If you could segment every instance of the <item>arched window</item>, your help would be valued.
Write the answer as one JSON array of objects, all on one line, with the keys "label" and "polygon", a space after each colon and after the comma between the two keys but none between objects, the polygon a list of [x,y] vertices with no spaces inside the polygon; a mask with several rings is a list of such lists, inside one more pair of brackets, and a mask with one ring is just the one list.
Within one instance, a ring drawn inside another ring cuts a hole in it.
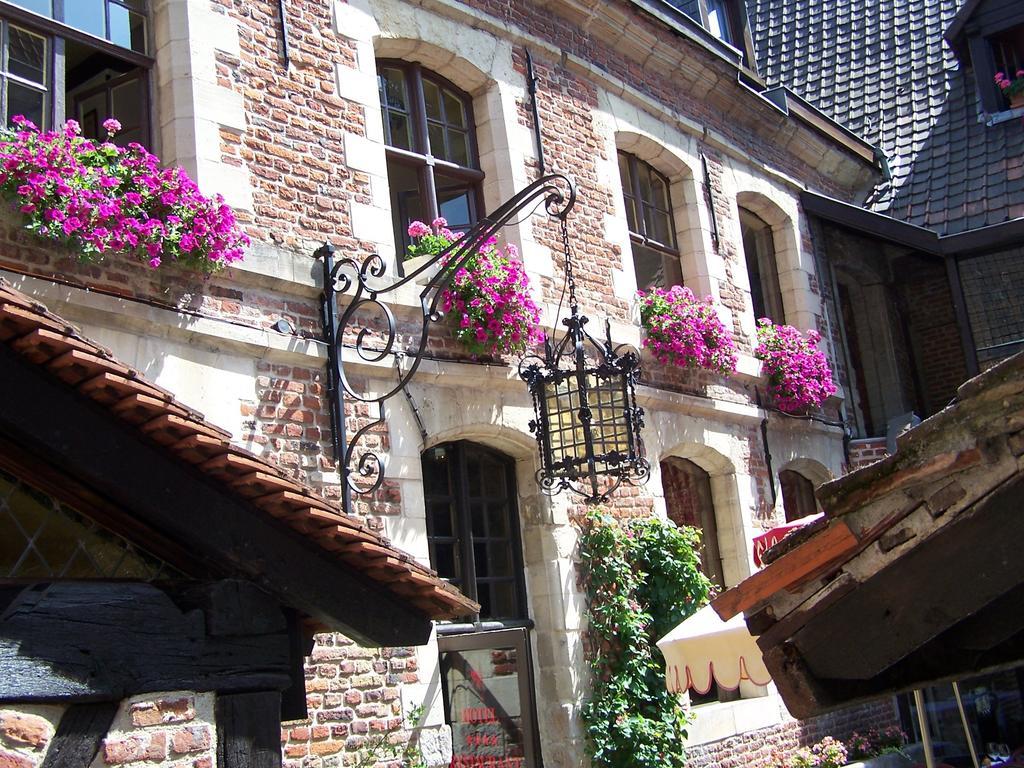
[{"label": "arched window", "polygon": [[620,151],[618,155],[619,170],[631,241],[634,267],[638,288],[665,287],[682,283],[679,255],[668,180],[649,164],[628,153]]},{"label": "arched window", "polygon": [[425,452],[422,457],[427,533],[431,564],[440,576],[448,580],[481,605],[480,619],[511,620],[527,618],[513,460],[498,452],[474,443],[462,441],[440,445]]},{"label": "arched window", "polygon": [[772,229],[767,223],[755,214],[742,207],[739,210],[743,247],[749,281],[755,320],[766,317],[777,323],[785,322]]},{"label": "arched window", "polygon": [[779,472],[779,476],[786,522],[790,522],[817,513],[817,505],[814,494],[814,485],[808,478],[793,470],[783,470]]},{"label": "arched window", "polygon": [[429,222],[439,216],[444,217],[452,230],[465,231],[476,221],[482,207],[481,184],[484,174],[479,169],[471,101],[470,97],[444,78],[421,68],[418,64],[381,59],[378,63],[378,83],[387,153],[387,164],[395,231],[395,242],[401,248],[408,245],[407,226],[413,219]]},{"label": "arched window", "polygon": [[0,15],[0,108],[3,126],[20,114],[42,128],[52,128],[71,118],[78,121],[86,138],[107,139],[103,123],[109,117],[117,118],[122,128],[113,141],[123,145],[133,141],[150,144],[149,77],[154,63],[148,47],[149,5],[141,0],[82,0],[75,2],[51,2],[47,0],[21,0],[3,5]]},{"label": "arched window", "polygon": [[662,479],[668,516],[676,525],[693,527],[701,530],[701,563],[703,571],[719,590],[725,587],[722,563],[718,541],[718,533],[709,474],[691,460],[671,456],[661,462]]}]

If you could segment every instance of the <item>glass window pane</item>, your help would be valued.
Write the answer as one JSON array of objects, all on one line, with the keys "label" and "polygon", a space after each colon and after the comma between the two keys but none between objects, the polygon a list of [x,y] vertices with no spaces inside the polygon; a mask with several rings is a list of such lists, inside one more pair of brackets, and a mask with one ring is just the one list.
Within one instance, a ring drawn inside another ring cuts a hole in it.
[{"label": "glass window pane", "polygon": [[407,94],[404,74],[400,69],[383,69],[379,77],[379,87],[382,105],[408,112]]},{"label": "glass window pane", "polygon": [[451,580],[459,576],[455,546],[453,543],[445,543],[439,542],[434,544],[431,565],[440,577]]},{"label": "glass window pane", "polygon": [[490,562],[487,551],[487,545],[484,543],[476,543],[473,547],[473,553],[475,573],[477,578],[485,578],[492,575]]},{"label": "glass window pane", "polygon": [[445,448],[437,448],[424,453],[422,461],[422,470],[425,495],[449,495],[451,491],[450,487],[448,453]]},{"label": "glass window pane", "polygon": [[403,251],[410,243],[407,231],[409,223],[414,220],[424,221],[428,218],[424,208],[419,185],[418,168],[389,160],[387,166],[393,216],[395,241]]},{"label": "glass window pane", "polygon": [[502,542],[492,543],[488,545],[488,559],[491,575],[498,577],[511,577],[513,574],[511,555],[511,551],[508,542]]},{"label": "glass window pane", "polygon": [[44,111],[46,100],[45,93],[8,81],[7,86],[7,122],[10,123],[10,119],[18,115],[22,115],[40,127],[44,127]]},{"label": "glass window pane", "polygon": [[465,110],[463,103],[457,96],[450,91],[446,90],[443,92],[444,102],[445,120],[449,126],[461,128],[465,128],[467,124]]},{"label": "glass window pane", "polygon": [[428,530],[431,536],[444,537],[454,536],[455,532],[453,528],[452,515],[452,510],[449,502],[439,501],[429,503]]},{"label": "glass window pane", "polygon": [[519,612],[516,603],[516,588],[513,581],[503,581],[490,584],[490,594],[493,616],[507,618],[516,616]]},{"label": "glass window pane", "polygon": [[52,0],[8,0],[13,4],[50,18],[53,16],[52,5]]},{"label": "glass window pane", "polygon": [[644,165],[638,171],[641,200],[646,204],[651,202],[653,198],[651,175],[649,168]]},{"label": "glass window pane", "polygon": [[424,79],[423,84],[424,105],[428,119],[443,122],[443,116],[441,102],[441,91],[439,87],[428,80]]},{"label": "glass window pane", "polygon": [[471,166],[468,134],[454,129],[449,129],[447,133],[448,143],[448,155],[447,159],[451,162],[466,167]]},{"label": "glass window pane", "polygon": [[485,487],[485,493],[488,497],[495,498],[503,498],[506,494],[506,472],[504,466],[496,462],[488,462],[484,471]]},{"label": "glass window pane", "polygon": [[386,112],[389,130],[388,143],[392,146],[412,150],[411,127],[407,116],[401,113],[393,112]]},{"label": "glass window pane", "polygon": [[65,23],[72,27],[89,33],[102,38],[106,37],[104,0],[73,0],[65,2],[64,17]]},{"label": "glass window pane", "polygon": [[429,153],[436,157],[443,159],[448,160],[445,139],[445,131],[443,125],[436,123],[428,123],[428,133]]},{"label": "glass window pane", "polygon": [[633,260],[638,289],[644,290],[653,287],[667,287],[662,255],[656,251],[634,243],[632,248],[633,254]]},{"label": "glass window pane", "polygon": [[109,38],[113,43],[132,50],[146,53],[145,17],[141,14],[131,11],[127,8],[112,2],[109,7],[110,19],[110,31]]},{"label": "glass window pane", "polygon": [[462,185],[454,186],[441,186],[446,180],[439,173],[436,178],[438,186],[437,192],[440,215],[444,217],[448,222],[450,230],[465,231],[473,222],[473,212],[471,190]]},{"label": "glass window pane", "polygon": [[[470,503],[471,527],[473,537],[487,537],[486,518],[485,511],[487,506],[481,502]],[[482,563],[476,562],[478,573],[482,573],[480,569]]]},{"label": "glass window pane", "polygon": [[652,192],[651,203],[662,211],[667,211],[670,209],[668,199],[668,190],[667,186],[662,178],[656,175],[652,174],[651,179],[651,186]]},{"label": "glass window pane", "polygon": [[503,504],[490,504],[488,507],[488,536],[494,537],[509,538],[507,507]]},{"label": "glass window pane", "polygon": [[669,214],[657,211],[652,211],[653,228],[649,229],[648,233],[653,239],[662,244],[670,247],[674,246],[674,234],[672,230],[672,220]]},{"label": "glass window pane", "polygon": [[142,122],[142,80],[132,80],[113,88],[111,93],[112,99],[112,116],[118,119],[125,130],[140,126]]},{"label": "glass window pane", "polygon": [[46,85],[46,64],[47,40],[43,37],[11,25],[9,29],[9,43],[7,71],[14,75],[44,86]]}]

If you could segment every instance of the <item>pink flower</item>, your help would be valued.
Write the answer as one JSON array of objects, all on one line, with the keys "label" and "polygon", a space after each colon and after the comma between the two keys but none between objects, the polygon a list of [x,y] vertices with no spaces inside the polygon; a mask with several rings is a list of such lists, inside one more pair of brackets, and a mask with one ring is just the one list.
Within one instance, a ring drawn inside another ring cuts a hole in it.
[{"label": "pink flower", "polygon": [[65,124],[64,129],[65,134],[69,136],[77,136],[81,135],[81,128],[78,122],[72,119],[68,119]]},{"label": "pink flower", "polygon": [[122,130],[122,125],[117,119],[110,117],[101,124],[109,136],[112,136]]},{"label": "pink flower", "polygon": [[447,227],[448,223],[445,218],[439,216],[432,221],[431,226],[433,230],[439,232],[443,229]]},{"label": "pink flower", "polygon": [[427,225],[420,221],[414,221],[409,224],[407,232],[408,232],[409,237],[418,238],[431,234],[431,229]]}]

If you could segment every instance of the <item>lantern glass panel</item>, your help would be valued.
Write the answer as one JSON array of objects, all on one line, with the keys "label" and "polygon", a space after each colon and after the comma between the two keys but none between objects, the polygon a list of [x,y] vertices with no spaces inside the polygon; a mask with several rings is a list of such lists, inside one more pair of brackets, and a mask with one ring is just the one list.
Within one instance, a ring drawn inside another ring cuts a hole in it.
[{"label": "lantern glass panel", "polygon": [[552,466],[565,466],[564,461],[574,466],[584,462],[586,457],[586,442],[583,428],[579,416],[580,400],[575,378],[570,377],[560,381],[548,383],[545,387],[545,404],[549,429]]},{"label": "lantern glass panel", "polygon": [[588,379],[589,395],[588,399],[592,412],[592,430],[595,455],[599,458],[615,452],[622,457],[617,461],[613,462],[613,466],[630,455],[628,416],[626,410],[626,397],[624,377],[614,376],[607,378],[592,374]]}]

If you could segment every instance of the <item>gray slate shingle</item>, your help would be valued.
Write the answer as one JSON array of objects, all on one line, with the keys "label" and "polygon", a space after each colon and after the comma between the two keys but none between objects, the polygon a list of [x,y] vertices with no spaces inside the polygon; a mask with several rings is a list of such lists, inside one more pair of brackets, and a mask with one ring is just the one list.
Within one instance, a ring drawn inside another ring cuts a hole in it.
[{"label": "gray slate shingle", "polygon": [[865,203],[871,208],[947,235],[1024,216],[1024,177],[1019,160],[1024,154],[1024,125],[1017,119],[990,127],[979,121],[980,110],[972,72],[965,72],[942,36],[962,2],[953,0],[746,0],[759,71],[770,86],[786,85],[827,114],[882,149],[889,159],[894,179],[876,186]]}]

